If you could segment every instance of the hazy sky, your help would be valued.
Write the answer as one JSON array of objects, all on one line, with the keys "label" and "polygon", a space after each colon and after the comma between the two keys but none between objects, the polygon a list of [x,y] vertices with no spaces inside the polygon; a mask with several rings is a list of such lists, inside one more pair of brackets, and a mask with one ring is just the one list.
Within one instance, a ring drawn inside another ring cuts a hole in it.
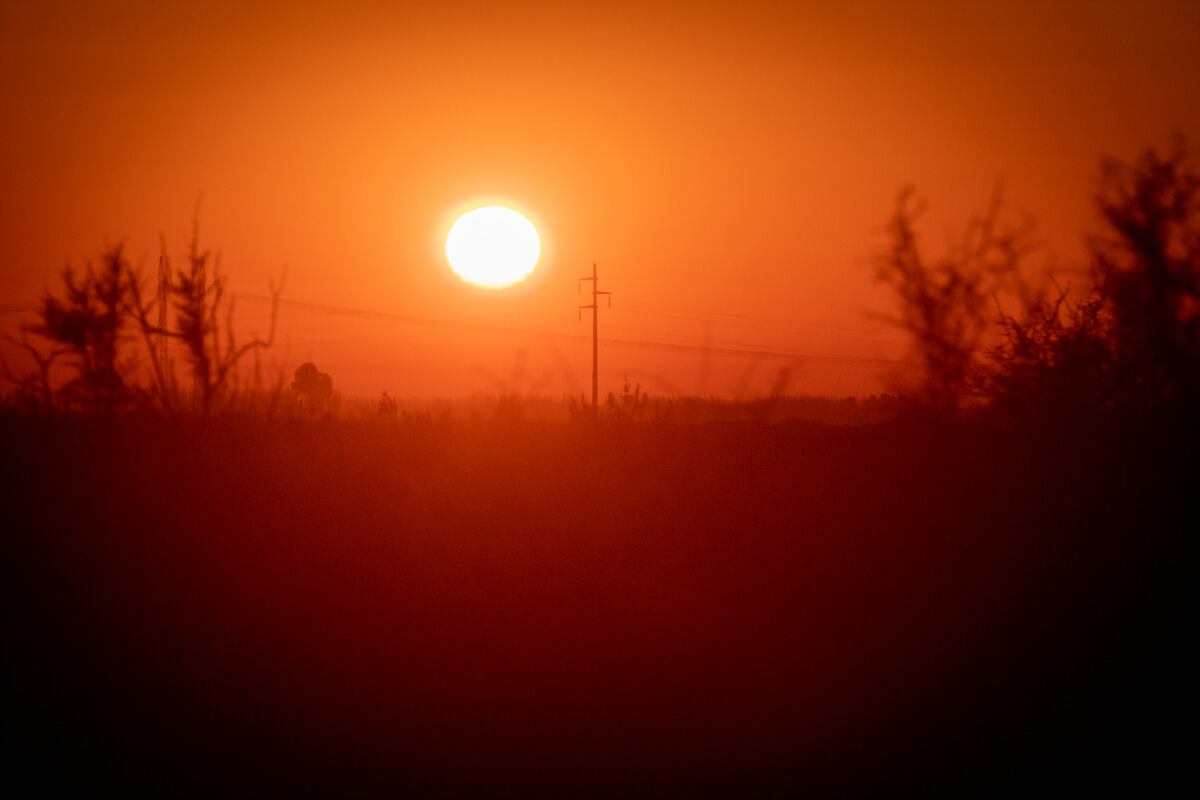
[{"label": "hazy sky", "polygon": [[[1015,214],[1033,214],[1056,261],[1066,267],[1079,260],[1098,157],[1169,143],[1173,131],[1200,138],[1200,2],[744,3],[431,4],[290,2],[281,4],[122,2],[83,4],[8,0],[0,11],[0,97],[4,146],[0,152],[0,304],[6,308],[34,301],[62,267],[95,255],[104,242],[125,238],[133,258],[153,267],[160,230],[177,253],[185,243],[197,197],[203,192],[201,230],[238,292],[260,295],[284,264],[289,272],[276,359],[291,365],[312,358],[349,394],[428,396],[508,389],[554,393],[585,390],[590,370],[589,325],[577,322],[576,280],[596,261],[614,307],[601,313],[602,336],[625,340],[602,349],[602,390],[617,390],[625,374],[654,391],[762,392],[786,360],[730,350],[796,354],[794,391],[860,393],[882,389],[904,352],[901,336],[867,315],[890,306],[869,265],[898,188],[911,181],[930,202],[924,239],[935,250],[984,204],[999,179]],[[543,236],[544,256],[533,279],[499,293],[466,286],[448,271],[440,247],[454,212],[484,198],[505,200],[530,214]],[[248,295],[241,302],[243,331],[262,327],[264,307]],[[332,314],[315,306],[389,312],[393,316]],[[11,311],[0,316],[6,332],[22,319]]]}]

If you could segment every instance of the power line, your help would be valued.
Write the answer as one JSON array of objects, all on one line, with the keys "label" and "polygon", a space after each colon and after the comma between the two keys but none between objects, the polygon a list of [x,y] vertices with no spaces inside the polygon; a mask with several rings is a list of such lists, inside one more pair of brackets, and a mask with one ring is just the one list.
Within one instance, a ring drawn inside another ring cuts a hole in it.
[{"label": "power line", "polygon": [[[876,357],[843,356],[821,352],[803,351],[716,339],[710,340],[662,331],[651,331],[612,325],[616,329],[689,339],[703,343],[691,344],[628,338],[600,338],[597,330],[593,342],[597,351],[600,343],[619,348],[682,354],[702,354],[749,358],[783,359],[795,361],[821,361],[825,363],[915,365],[911,360]],[[399,324],[505,334],[555,340],[580,341],[589,338],[575,334],[414,316],[403,313],[281,299],[280,305],[312,313],[349,316],[385,320],[385,324]],[[294,346],[305,346],[393,340],[401,336],[379,336],[342,339],[321,339],[289,343]],[[37,306],[23,303],[0,304],[0,313],[15,313],[37,310]],[[254,302],[271,302],[270,296],[239,292],[237,297]],[[723,314],[732,317],[755,319],[741,315]],[[721,316],[721,312],[698,312]],[[591,308],[592,303],[580,308]],[[609,293],[597,291],[596,295]],[[311,329],[328,330],[333,328]]]},{"label": "power line", "polygon": [[[664,269],[640,267],[638,272],[686,278],[691,282],[700,281],[714,284],[733,285],[741,285],[738,279],[725,273],[717,274],[676,269]],[[872,295],[868,292],[838,289],[832,289],[810,285],[801,288],[807,295],[812,293],[850,297],[861,299]],[[766,282],[756,281],[758,285],[765,285],[780,291],[794,292],[798,289],[795,282],[787,282],[776,280]]]},{"label": "power line", "polygon": [[[607,345],[638,349],[648,349],[666,352],[697,353],[797,360],[824,360],[832,362],[897,364],[914,364],[911,360],[876,357],[858,357],[783,349],[765,349],[761,346],[715,340],[707,344],[697,345],[629,339],[596,338]],[[402,324],[510,334],[564,340],[586,340],[586,336],[549,331],[411,316],[399,313],[281,299],[279,304],[308,310],[313,312],[387,319]],[[346,343],[391,340],[398,336],[380,336],[349,339],[315,340],[292,344],[305,345]],[[270,302],[269,296],[249,294],[240,296],[257,301]],[[665,332],[661,335],[678,335]],[[590,308],[590,304],[580,308]]]},{"label": "power line", "polygon": [[[898,340],[879,338],[873,338],[855,337],[819,331],[807,331],[784,327],[767,326],[727,320],[717,320],[719,324],[730,327],[799,336],[806,336],[869,344],[899,344]],[[684,315],[627,308],[620,308],[621,312],[667,319],[674,319],[688,321],[703,321],[696,317]]]},{"label": "power line", "polygon": [[626,305],[639,306],[646,308],[660,309],[710,317],[721,317],[754,322],[775,324],[787,327],[803,327],[842,331],[852,333],[873,333],[869,329],[790,320],[783,320],[778,318],[762,317],[726,312],[650,303],[639,301],[629,301]]},{"label": "power line", "polygon": [[[696,314],[702,317],[719,317],[756,323],[770,323],[773,327],[735,322],[725,322],[721,323],[734,327],[770,332],[825,337],[870,344],[896,341],[888,339],[873,339],[850,337],[816,331],[799,330],[797,326],[857,333],[871,333],[868,329],[785,320],[678,306],[649,303],[638,301],[627,301],[627,306],[642,306],[642,309],[625,307],[617,310],[627,313],[685,320],[694,319]],[[380,317],[407,316],[410,310],[371,310],[280,299],[280,305],[300,309],[294,314],[278,314],[278,318],[303,316],[307,312],[342,315]],[[0,314],[13,314],[37,311],[41,307],[34,303],[16,303],[0,304]],[[236,297],[254,302],[272,302],[269,296],[239,292]],[[445,305],[429,304],[411,310],[430,310],[448,307]],[[269,318],[270,315],[240,316],[240,319]],[[649,311],[643,309],[664,309],[669,312],[682,312],[677,314]]]},{"label": "power line", "polygon": [[[828,364],[888,364],[910,366],[918,363],[908,360],[868,357],[851,357],[820,353],[730,347],[717,342],[707,345],[697,345],[636,339],[603,337],[599,339],[600,344],[621,348],[685,354],[706,354],[724,356],[776,359],[791,361],[818,361]],[[445,321],[446,326],[487,332],[524,336],[546,340],[587,341],[590,337],[583,335],[466,323],[452,323]],[[388,341],[404,338],[403,334],[332,339],[320,339],[285,342],[291,346],[306,346]]]}]

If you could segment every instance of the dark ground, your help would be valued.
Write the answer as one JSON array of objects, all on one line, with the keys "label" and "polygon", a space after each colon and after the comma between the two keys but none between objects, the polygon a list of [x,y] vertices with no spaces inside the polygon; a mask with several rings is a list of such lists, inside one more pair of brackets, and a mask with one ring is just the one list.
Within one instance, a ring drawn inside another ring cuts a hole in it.
[{"label": "dark ground", "polygon": [[108,783],[345,794],[414,789],[432,793],[618,789],[662,793],[698,788],[807,789],[830,794],[947,785],[978,793],[1086,786],[1147,791],[1187,769],[1184,643],[1193,640],[1194,438],[1169,425],[1013,433],[976,425],[893,424],[842,428],[797,424],[615,427],[153,419],[43,421],[3,418],[6,783],[48,789]]}]

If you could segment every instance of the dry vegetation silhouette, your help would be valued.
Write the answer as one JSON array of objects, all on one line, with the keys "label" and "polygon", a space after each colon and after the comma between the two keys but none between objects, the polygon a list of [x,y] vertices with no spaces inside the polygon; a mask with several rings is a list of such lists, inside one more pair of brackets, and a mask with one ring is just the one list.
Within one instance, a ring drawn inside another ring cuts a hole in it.
[{"label": "dry vegetation silhouette", "polygon": [[[1036,248],[1031,225],[1005,226],[998,194],[985,214],[971,223],[960,246],[932,262],[920,250],[915,226],[924,206],[914,202],[911,188],[901,192],[888,227],[889,248],[878,260],[878,279],[895,287],[901,313],[895,322],[908,332],[923,366],[924,380],[915,397],[926,411],[948,416],[973,401],[1000,415],[1062,420],[1105,413],[1185,413],[1196,406],[1200,334],[1200,183],[1181,141],[1166,155],[1149,148],[1131,165],[1108,157],[1102,161],[1100,186],[1094,199],[1104,232],[1089,239],[1091,284],[1075,295],[1048,275],[1032,280],[1025,265]],[[1006,311],[1002,296],[1018,306],[1015,312]]]},{"label": "dry vegetation silhouette", "polygon": [[[1182,147],[1103,165],[1089,286],[1070,287],[1029,273],[1031,229],[1004,225],[998,201],[973,225],[959,248],[936,260],[921,251],[913,192],[901,194],[877,270],[897,291],[898,317],[925,369],[913,395],[866,402],[778,397],[696,413],[693,399],[647,397],[636,383],[607,398],[598,425],[580,401],[559,425],[524,418],[519,397],[482,419],[411,412],[385,393],[364,416],[336,414],[332,378],[309,362],[273,386],[238,378],[240,365],[272,344],[271,335],[239,344],[215,262],[196,242],[154,299],[118,245],[47,298],[19,341],[34,363],[23,373],[10,366],[4,428],[7,713],[13,781],[47,787],[136,785],[249,792],[404,792],[788,790],[847,793],[945,787],[973,793],[1094,787],[1145,793],[1168,787],[1188,760],[1178,731],[1188,682],[1197,383],[1200,360],[1200,233],[1196,173]],[[807,403],[834,423],[777,419],[781,405]],[[161,336],[176,342],[190,375],[166,361]],[[158,321],[164,297],[174,306],[169,326]]]}]

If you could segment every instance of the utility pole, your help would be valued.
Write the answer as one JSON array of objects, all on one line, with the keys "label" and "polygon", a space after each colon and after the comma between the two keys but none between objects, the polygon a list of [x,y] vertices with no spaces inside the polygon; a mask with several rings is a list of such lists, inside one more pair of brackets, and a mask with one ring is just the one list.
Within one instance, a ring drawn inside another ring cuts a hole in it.
[{"label": "utility pole", "polygon": [[583,281],[592,281],[592,304],[578,306],[580,317],[583,309],[592,309],[592,410],[594,419],[598,416],[598,297],[603,294],[608,296],[608,305],[611,309],[611,292],[598,290],[598,282],[597,267],[594,261],[591,277],[581,277],[577,285],[577,290],[579,290]]}]

